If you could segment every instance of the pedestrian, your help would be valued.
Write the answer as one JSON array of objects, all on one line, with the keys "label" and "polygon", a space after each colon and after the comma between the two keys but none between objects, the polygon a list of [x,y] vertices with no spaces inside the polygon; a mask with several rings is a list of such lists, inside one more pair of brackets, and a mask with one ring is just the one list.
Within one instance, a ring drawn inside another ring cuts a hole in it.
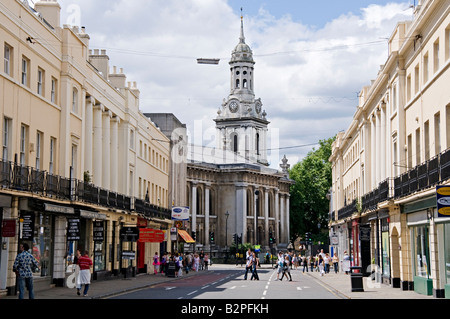
[{"label": "pedestrian", "polygon": [[33,273],[39,270],[39,266],[38,262],[34,256],[29,253],[29,245],[25,242],[20,245],[20,252],[17,256],[14,262],[13,266],[13,270],[16,274],[18,282],[19,294],[19,299],[24,299],[25,288],[27,288],[29,293],[29,299],[34,299]]},{"label": "pedestrian", "polygon": [[333,255],[332,261],[334,268],[335,273],[337,274],[338,272],[339,259],[336,253],[334,253],[334,257]]},{"label": "pedestrian", "polygon": [[207,270],[208,270],[209,257],[207,253],[204,255],[204,269]]},{"label": "pedestrian", "polygon": [[326,253],[324,259],[323,257],[324,261],[324,273],[329,273],[330,265],[330,261],[331,261],[330,257],[328,253]]},{"label": "pedestrian", "polygon": [[279,280],[280,273],[284,272],[283,271],[283,269],[284,259],[281,250],[278,255],[277,264],[277,276],[276,280]]},{"label": "pedestrian", "polygon": [[324,260],[321,254],[319,254],[318,257],[318,268],[321,276],[325,275],[324,274]]},{"label": "pedestrian", "polygon": [[309,257],[310,261],[311,272],[315,271],[314,270],[315,258],[314,256],[311,256]]},{"label": "pedestrian", "polygon": [[[289,281],[292,281],[292,278],[290,272],[290,263],[289,256],[286,256],[283,265],[283,273],[281,278],[280,281],[282,281],[283,277],[286,275],[286,278],[287,278],[289,274]],[[287,276],[286,273],[288,274]]]},{"label": "pedestrian", "polygon": [[88,296],[88,291],[90,286],[91,276],[91,272],[90,268],[91,268],[93,264],[92,259],[88,256],[88,251],[86,250],[82,256],[78,259],[78,264],[80,268],[80,288],[82,284],[83,286],[84,284],[84,288],[83,295],[84,297]]},{"label": "pedestrian", "polygon": [[306,256],[302,259],[303,273],[305,272],[305,268],[307,273],[308,271],[308,262],[310,259],[310,257],[306,257]]},{"label": "pedestrian", "polygon": [[166,271],[165,267],[166,265],[167,257],[167,253],[164,253],[160,260],[160,273],[164,274]]},{"label": "pedestrian", "polygon": [[293,263],[293,268],[296,270],[298,266],[298,258],[296,254],[294,254],[293,257],[292,261]]},{"label": "pedestrian", "polygon": [[344,251],[344,253],[342,265],[343,271],[347,274],[349,274],[350,270],[350,257],[347,252],[348,251]]},{"label": "pedestrian", "polygon": [[77,249],[76,254],[75,254],[73,263],[75,266],[75,281],[77,293],[77,295],[80,295],[81,286],[80,281],[80,268],[78,264],[78,261],[81,256],[81,253],[80,249]]},{"label": "pedestrian", "polygon": [[158,252],[155,252],[153,259],[154,272],[155,276],[157,274],[159,270],[159,266],[160,264]]},{"label": "pedestrian", "polygon": [[253,252],[251,257],[251,261],[252,273],[251,280],[256,279],[254,280],[259,280],[259,275],[258,277],[257,269],[260,265],[259,263],[259,259],[256,255],[255,252]]},{"label": "pedestrian", "polygon": [[244,280],[247,280],[247,275],[250,270],[251,273],[252,269],[252,257],[250,248],[246,254],[246,262],[245,269]]},{"label": "pedestrian", "polygon": [[197,272],[199,271],[200,263],[200,259],[198,254],[194,254],[193,269],[196,273]]},{"label": "pedestrian", "polygon": [[204,268],[204,255],[205,255],[202,249],[201,252],[199,254],[199,259],[200,269],[203,270]]}]

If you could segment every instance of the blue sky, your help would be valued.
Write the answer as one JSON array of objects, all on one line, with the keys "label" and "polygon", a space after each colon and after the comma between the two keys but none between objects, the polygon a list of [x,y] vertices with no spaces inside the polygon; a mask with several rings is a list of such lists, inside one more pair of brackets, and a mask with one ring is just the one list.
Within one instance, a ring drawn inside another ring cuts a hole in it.
[{"label": "blue sky", "polygon": [[353,13],[357,15],[360,14],[360,8],[365,8],[372,4],[383,5],[394,2],[399,3],[405,3],[405,11],[409,6],[418,1],[410,0],[399,1],[389,0],[335,0],[333,1],[327,0],[267,0],[263,1],[259,0],[229,0],[228,2],[236,13],[240,15],[240,8],[243,8],[244,15],[257,16],[260,9],[266,10],[278,20],[290,14],[291,19],[296,22],[319,28],[323,27],[327,23],[343,14]]},{"label": "blue sky", "polygon": [[[272,167],[276,168],[285,154],[292,165],[305,157],[318,141],[332,137],[349,126],[358,103],[357,94],[375,78],[380,67],[387,59],[387,41],[398,22],[412,19],[411,0],[399,1],[344,0],[322,1],[288,0],[120,0],[59,0],[62,7],[61,24],[85,26],[90,38],[90,49],[105,49],[110,58],[110,67],[123,68],[128,81],[136,81],[141,93],[140,108],[143,112],[170,112],[187,125],[189,132],[202,132],[202,136],[194,136],[191,144],[215,147],[215,118],[223,100],[230,92],[229,60],[233,49],[239,40],[241,7],[244,11],[244,25],[246,42],[252,48],[255,59],[255,95],[262,100],[270,124],[269,159]],[[196,58],[221,58],[219,66],[197,65]]]}]

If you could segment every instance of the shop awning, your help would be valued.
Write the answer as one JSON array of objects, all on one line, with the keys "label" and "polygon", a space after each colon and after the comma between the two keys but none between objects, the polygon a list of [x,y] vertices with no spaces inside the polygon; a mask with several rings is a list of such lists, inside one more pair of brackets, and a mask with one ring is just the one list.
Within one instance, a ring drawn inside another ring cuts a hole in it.
[{"label": "shop awning", "polygon": [[178,230],[178,233],[186,243],[195,243],[195,240],[184,230]]}]

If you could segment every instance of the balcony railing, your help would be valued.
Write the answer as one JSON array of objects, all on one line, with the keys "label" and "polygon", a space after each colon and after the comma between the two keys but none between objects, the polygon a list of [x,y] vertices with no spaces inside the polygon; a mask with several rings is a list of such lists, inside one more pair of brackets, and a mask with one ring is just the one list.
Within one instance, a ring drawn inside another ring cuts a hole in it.
[{"label": "balcony railing", "polygon": [[63,177],[51,174],[45,171],[37,170],[31,167],[19,165],[12,162],[0,161],[0,188],[9,189],[38,194],[45,197],[78,202],[82,202],[120,210],[135,211],[149,217],[166,218],[171,219],[171,210],[150,204],[147,200],[143,200],[121,194],[98,187],[93,184],[78,180]]},{"label": "balcony railing", "polygon": [[[445,181],[450,178],[450,148],[443,152],[421,164],[398,176],[393,179],[389,178],[379,184],[379,186],[361,197],[361,207],[362,211],[373,210],[377,208],[377,204],[393,198],[398,198],[410,195],[414,193],[434,186]],[[338,210],[338,219],[342,219],[350,216],[357,211],[356,200],[351,203]]]}]

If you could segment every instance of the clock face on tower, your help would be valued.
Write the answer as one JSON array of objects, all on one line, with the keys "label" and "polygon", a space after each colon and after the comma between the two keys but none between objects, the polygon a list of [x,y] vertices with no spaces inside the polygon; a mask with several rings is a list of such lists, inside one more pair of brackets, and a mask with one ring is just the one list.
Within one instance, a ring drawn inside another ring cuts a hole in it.
[{"label": "clock face on tower", "polygon": [[237,111],[239,106],[237,102],[235,101],[231,101],[229,104],[229,108],[232,113],[238,112]]}]

